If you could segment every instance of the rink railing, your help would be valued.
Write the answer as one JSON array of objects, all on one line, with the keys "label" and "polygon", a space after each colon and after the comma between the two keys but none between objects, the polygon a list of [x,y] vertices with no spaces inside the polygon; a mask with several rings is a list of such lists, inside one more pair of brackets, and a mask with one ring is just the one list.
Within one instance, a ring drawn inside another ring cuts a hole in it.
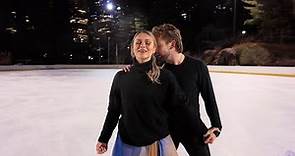
[{"label": "rink railing", "polygon": [[[214,73],[218,73],[239,74],[258,75],[271,76],[295,77],[295,67],[285,67],[263,66],[215,66],[209,65],[208,67],[210,72]],[[0,71],[17,71],[36,70],[44,70],[65,69],[121,69],[125,67],[127,65],[65,65],[62,64],[58,65],[6,65],[0,66]]]},{"label": "rink railing", "polygon": [[127,65],[65,65],[59,64],[61,65],[17,65],[1,66],[0,64],[0,71],[15,71],[32,70],[42,70],[59,69],[119,69],[124,67]]}]

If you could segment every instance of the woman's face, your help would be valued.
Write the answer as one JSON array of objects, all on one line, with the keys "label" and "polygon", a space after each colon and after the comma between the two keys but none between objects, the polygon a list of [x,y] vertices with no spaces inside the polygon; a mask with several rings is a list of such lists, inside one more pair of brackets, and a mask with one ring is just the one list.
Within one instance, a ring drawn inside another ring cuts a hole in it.
[{"label": "woman's face", "polygon": [[155,41],[153,37],[145,33],[139,33],[134,39],[133,45],[133,49],[134,55],[137,60],[139,63],[143,63],[149,61],[156,50]]}]

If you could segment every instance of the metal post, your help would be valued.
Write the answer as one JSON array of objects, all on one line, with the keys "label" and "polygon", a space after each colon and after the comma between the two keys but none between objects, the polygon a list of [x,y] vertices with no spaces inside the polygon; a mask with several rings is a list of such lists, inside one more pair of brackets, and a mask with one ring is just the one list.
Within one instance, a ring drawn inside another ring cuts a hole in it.
[{"label": "metal post", "polygon": [[233,15],[233,36],[235,39],[236,35],[236,9],[237,5],[236,7],[237,3],[237,0],[234,0],[234,4]]},{"label": "metal post", "polygon": [[116,42],[116,48],[115,46],[116,50],[115,48],[116,56],[116,64],[118,64],[118,46]]},{"label": "metal post", "polygon": [[110,37],[109,35],[107,39],[109,40],[107,40],[108,42],[107,41],[108,51],[107,49],[108,53],[108,65],[110,62]]}]

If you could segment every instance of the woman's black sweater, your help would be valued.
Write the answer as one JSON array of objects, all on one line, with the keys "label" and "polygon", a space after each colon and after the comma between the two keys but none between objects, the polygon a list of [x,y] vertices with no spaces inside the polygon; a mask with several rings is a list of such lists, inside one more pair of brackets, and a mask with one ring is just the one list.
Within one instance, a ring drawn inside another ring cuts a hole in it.
[{"label": "woman's black sweater", "polygon": [[109,97],[109,102],[108,111],[103,128],[103,129],[98,140],[99,141],[107,144],[119,119],[118,130],[123,142],[130,145],[139,146],[143,146],[148,145],[167,136],[169,133],[167,119],[169,112],[173,112],[184,107],[185,100],[186,100],[177,83],[176,79],[170,71],[161,68],[159,80],[161,84],[153,83],[146,74],[151,68],[151,61],[141,64],[135,62],[132,67],[130,72],[125,72],[121,71],[117,72],[113,80],[113,81]]}]

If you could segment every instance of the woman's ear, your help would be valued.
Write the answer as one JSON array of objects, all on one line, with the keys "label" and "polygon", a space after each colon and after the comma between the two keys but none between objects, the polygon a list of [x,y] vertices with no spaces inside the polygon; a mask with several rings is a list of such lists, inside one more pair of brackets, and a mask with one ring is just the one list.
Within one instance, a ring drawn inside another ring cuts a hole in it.
[{"label": "woman's ear", "polygon": [[156,53],[157,49],[155,47],[155,50],[151,53],[154,55]]}]

